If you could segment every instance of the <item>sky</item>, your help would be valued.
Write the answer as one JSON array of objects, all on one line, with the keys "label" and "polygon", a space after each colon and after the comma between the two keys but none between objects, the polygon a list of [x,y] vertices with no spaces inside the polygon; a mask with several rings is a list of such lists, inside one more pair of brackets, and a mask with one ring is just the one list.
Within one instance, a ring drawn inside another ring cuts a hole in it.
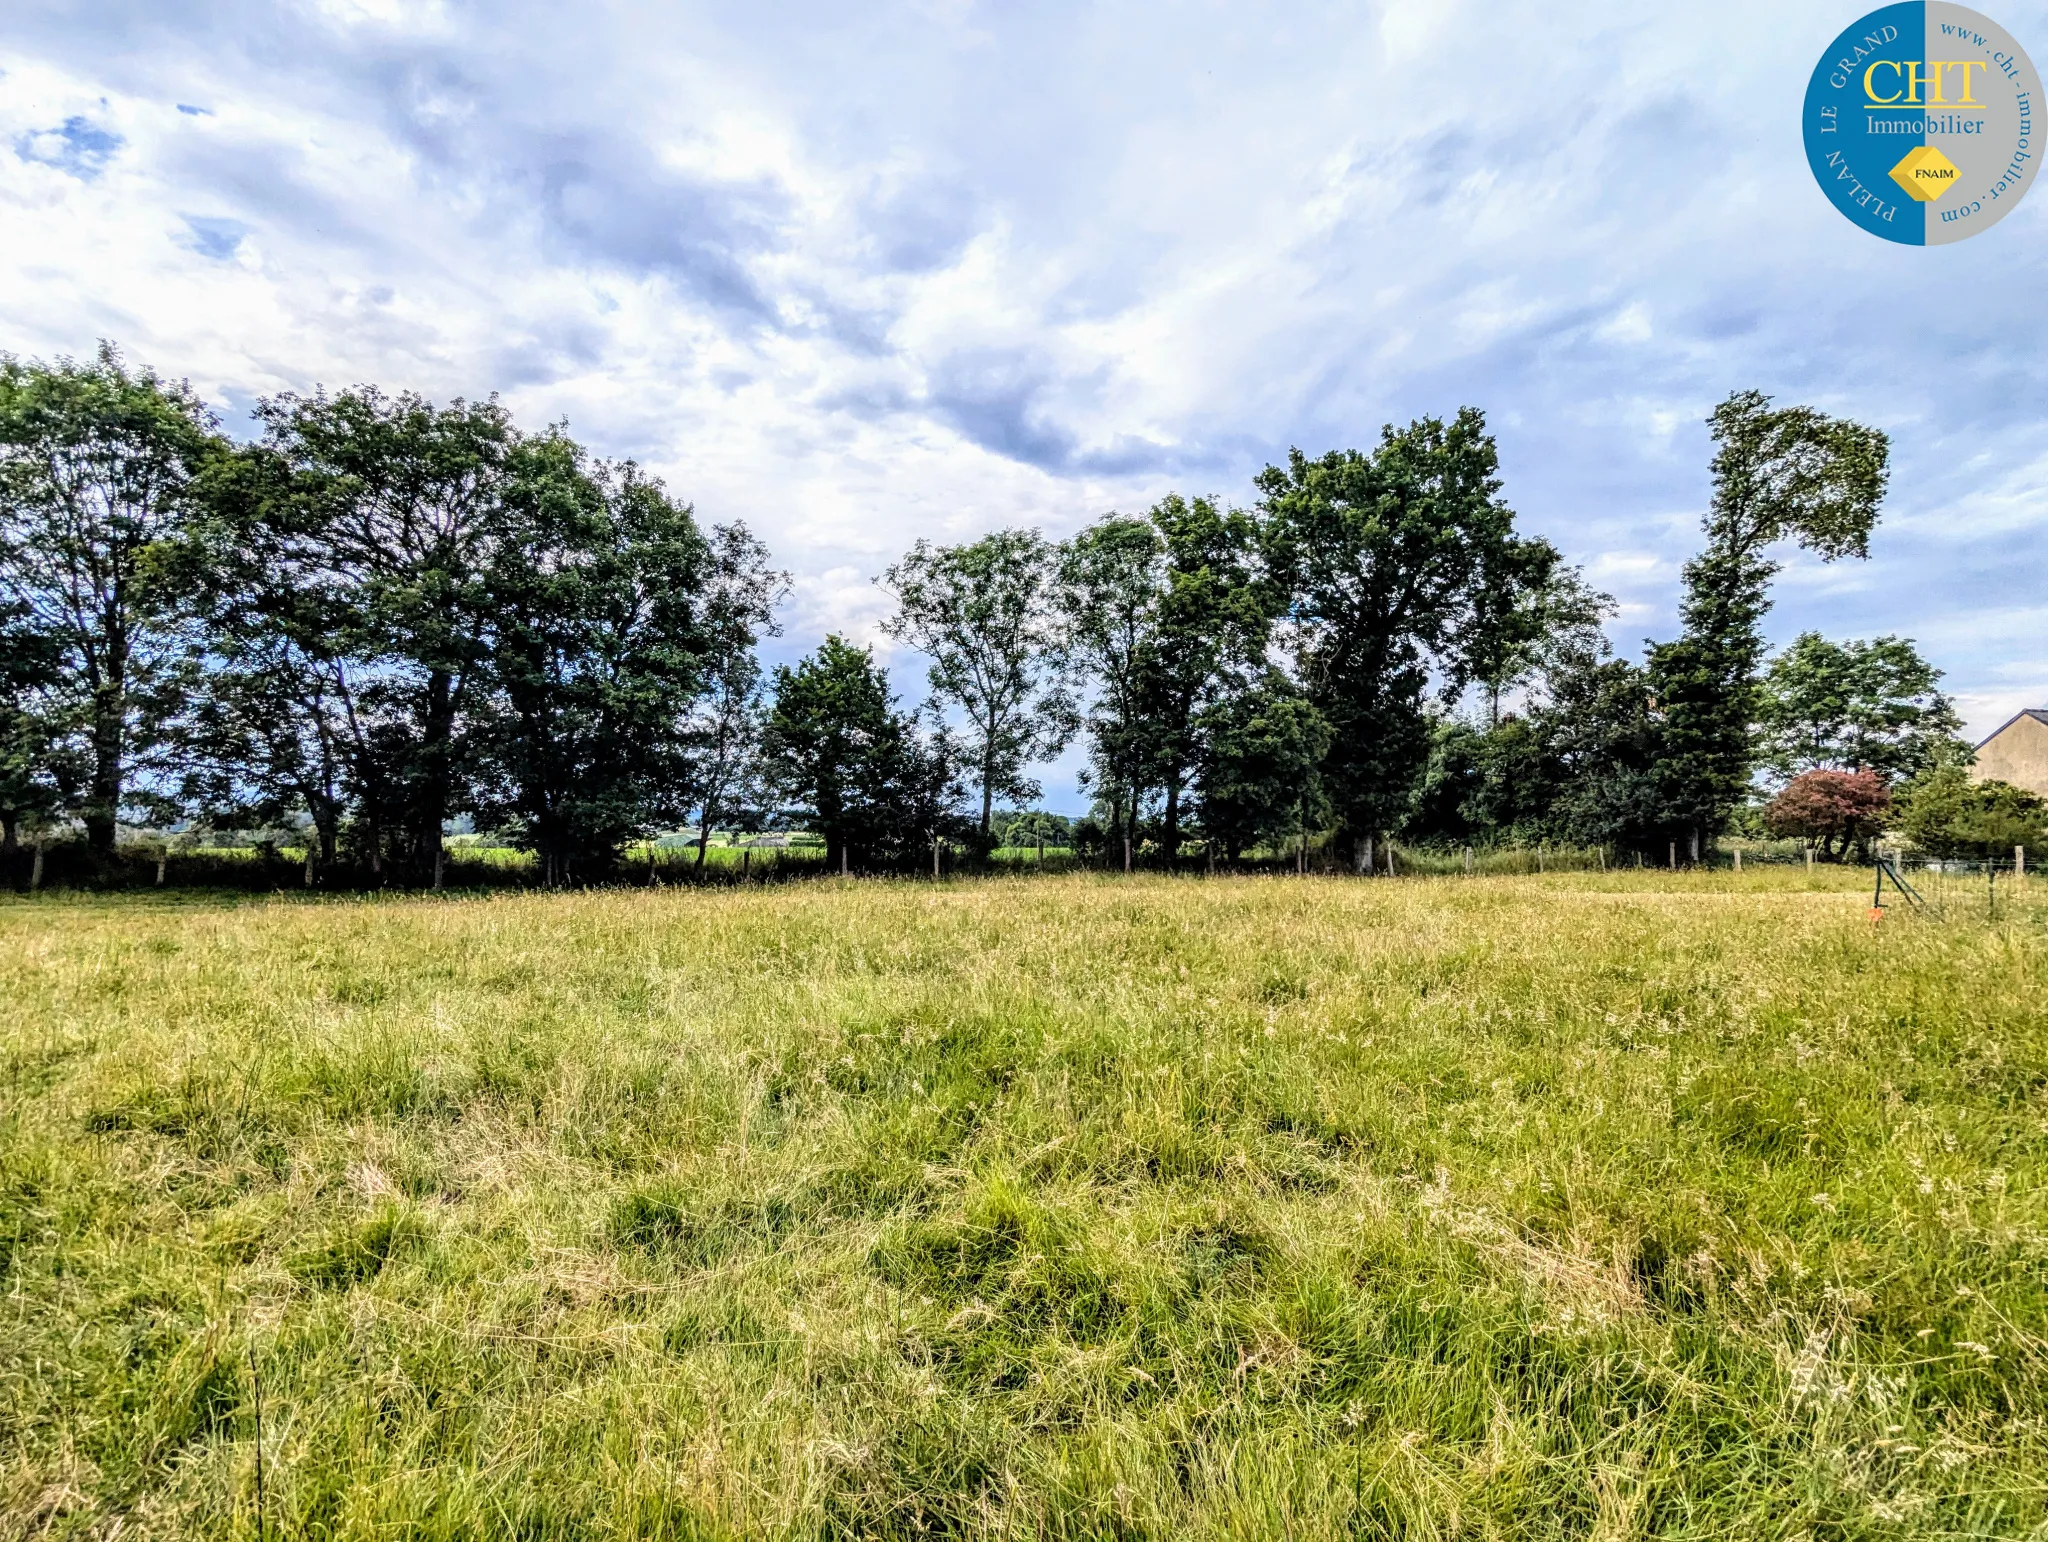
[{"label": "sky", "polygon": [[[1172,489],[1249,505],[1254,473],[1290,449],[1370,448],[1384,425],[1479,406],[1498,436],[1506,500],[1620,602],[1610,633],[1623,653],[1674,632],[1680,567],[1699,540],[1715,401],[1746,387],[1877,425],[1893,436],[1892,490],[1867,563],[1788,562],[1768,625],[1772,637],[1910,635],[1939,666],[1976,736],[2048,697],[2048,191],[1971,241],[1918,249],[1875,240],[1832,210],[1805,165],[1798,113],[1815,61],[1869,3],[1728,0],[1709,9],[1632,3],[1139,4],[463,5],[410,0],[12,2],[0,27],[0,349],[24,357],[88,354],[100,338],[202,392],[236,433],[261,396],[362,383],[472,400],[496,391],[526,427],[562,422],[598,454],[639,460],[711,522],[745,521],[793,578],[773,656],[794,657],[834,628],[880,645],[907,697],[922,695],[922,665],[879,634],[889,602],[872,581],[908,544],[1030,524],[1057,538],[1107,511],[1138,512]],[[2048,65],[2048,2],[1999,0],[1993,16]],[[1046,774],[1048,804],[1075,807],[1072,755]]]}]

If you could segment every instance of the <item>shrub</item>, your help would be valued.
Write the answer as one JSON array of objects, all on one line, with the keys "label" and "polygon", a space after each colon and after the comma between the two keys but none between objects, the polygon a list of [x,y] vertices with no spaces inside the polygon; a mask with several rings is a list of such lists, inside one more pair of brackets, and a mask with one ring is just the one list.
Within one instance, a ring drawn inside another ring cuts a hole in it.
[{"label": "shrub", "polygon": [[1794,778],[1763,811],[1766,825],[1776,835],[1801,837],[1814,841],[1823,860],[1835,860],[1879,832],[1892,803],[1884,780],[1872,771],[1813,770]]},{"label": "shrub", "polygon": [[2010,853],[2015,846],[2048,847],[2048,803],[2033,793],[2001,781],[1972,782],[1961,766],[1946,766],[1925,774],[1902,790],[1900,829],[1914,846],[1935,856],[1991,858]]}]

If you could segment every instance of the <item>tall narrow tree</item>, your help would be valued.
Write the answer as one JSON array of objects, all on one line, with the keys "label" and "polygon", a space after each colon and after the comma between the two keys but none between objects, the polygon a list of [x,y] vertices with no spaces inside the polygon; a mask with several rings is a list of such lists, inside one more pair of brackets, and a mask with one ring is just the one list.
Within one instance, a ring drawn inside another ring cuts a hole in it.
[{"label": "tall narrow tree", "polygon": [[[1147,516],[1160,538],[1163,556],[1156,637],[1142,659],[1140,699],[1154,773],[1163,797],[1159,843],[1169,866],[1177,860],[1181,844],[1183,800],[1203,753],[1203,727],[1207,708],[1262,675],[1271,622],[1278,607],[1277,590],[1262,570],[1258,527],[1250,514],[1220,507],[1211,499],[1168,494]],[[1276,706],[1271,712],[1256,710],[1248,721],[1275,722],[1286,710]]]},{"label": "tall narrow tree", "polygon": [[193,511],[192,484],[206,462],[223,451],[213,416],[187,385],[166,382],[147,369],[132,369],[105,343],[90,363],[61,359],[51,366],[0,358],[0,599],[25,609],[37,633],[58,643],[53,686],[74,696],[82,710],[92,769],[79,808],[92,851],[111,855],[134,754],[153,731],[152,691],[176,658],[177,596],[155,559],[181,535]]},{"label": "tall narrow tree", "polygon": [[1771,551],[1788,540],[1828,561],[1865,556],[1887,483],[1888,440],[1882,432],[1802,406],[1775,408],[1763,393],[1745,390],[1720,403],[1709,420],[1717,451],[1712,464],[1713,497],[1704,522],[1707,548],[1686,566],[1681,638],[1652,647],[1648,673],[1660,716],[1659,798],[1667,823],[1696,849],[1717,834],[1748,791],[1756,763],[1757,672],[1765,652],[1760,623],[1769,607],[1769,584],[1781,565]]},{"label": "tall narrow tree", "polygon": [[1086,718],[1090,741],[1090,777],[1098,797],[1114,807],[1120,841],[1135,846],[1139,806],[1156,783],[1157,758],[1145,724],[1151,664],[1158,647],[1163,594],[1165,544],[1151,521],[1111,514],[1078,532],[1062,549],[1057,595],[1072,655],[1094,684]]},{"label": "tall narrow tree", "polygon": [[1001,530],[970,543],[943,548],[921,539],[880,581],[897,599],[898,611],[884,626],[890,635],[908,642],[932,659],[928,678],[935,698],[958,708],[966,719],[965,757],[980,795],[980,831],[988,840],[996,800],[1028,801],[1038,795],[1040,785],[1026,774],[1032,759],[1055,748],[1069,730],[1071,712],[1060,689],[1059,633],[1049,596],[1055,576],[1054,551],[1036,530]]},{"label": "tall narrow tree", "polygon": [[696,867],[705,867],[711,830],[719,817],[739,804],[757,801],[760,777],[760,753],[765,711],[762,672],[754,649],[760,636],[775,634],[774,607],[787,589],[787,575],[770,567],[766,548],[741,525],[713,528],[712,547],[715,575],[707,603],[704,690],[691,709],[684,730],[698,822]]}]

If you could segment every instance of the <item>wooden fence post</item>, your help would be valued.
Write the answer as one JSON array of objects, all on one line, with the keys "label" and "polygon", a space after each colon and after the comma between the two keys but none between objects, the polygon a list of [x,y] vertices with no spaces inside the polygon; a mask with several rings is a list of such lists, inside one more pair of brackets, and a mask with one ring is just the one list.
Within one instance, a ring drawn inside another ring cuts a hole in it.
[{"label": "wooden fence post", "polygon": [[941,878],[940,868],[940,838],[935,831],[933,838],[933,875],[935,882]]},{"label": "wooden fence post", "polygon": [[1674,840],[1669,843],[1668,863],[1670,870],[1675,871],[1677,866],[1676,856],[1678,843]]},{"label": "wooden fence post", "polygon": [[1742,850],[1737,846],[1733,851],[1733,867],[1735,872],[1739,874],[1742,870]]},{"label": "wooden fence post", "polygon": [[35,892],[40,889],[44,868],[44,843],[42,837],[38,836],[34,844],[30,884],[30,892]]}]

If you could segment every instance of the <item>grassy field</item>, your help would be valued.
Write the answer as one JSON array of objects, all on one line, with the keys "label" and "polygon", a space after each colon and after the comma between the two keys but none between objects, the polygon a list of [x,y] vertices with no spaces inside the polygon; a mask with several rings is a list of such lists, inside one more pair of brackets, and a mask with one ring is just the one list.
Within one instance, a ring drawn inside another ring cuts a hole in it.
[{"label": "grassy field", "polygon": [[363,901],[78,899],[0,902],[0,1537],[61,1537],[1871,1537],[2048,1535],[2048,1002],[2043,909],[1872,924],[1858,875],[1648,873],[1455,880],[1055,878]]}]

